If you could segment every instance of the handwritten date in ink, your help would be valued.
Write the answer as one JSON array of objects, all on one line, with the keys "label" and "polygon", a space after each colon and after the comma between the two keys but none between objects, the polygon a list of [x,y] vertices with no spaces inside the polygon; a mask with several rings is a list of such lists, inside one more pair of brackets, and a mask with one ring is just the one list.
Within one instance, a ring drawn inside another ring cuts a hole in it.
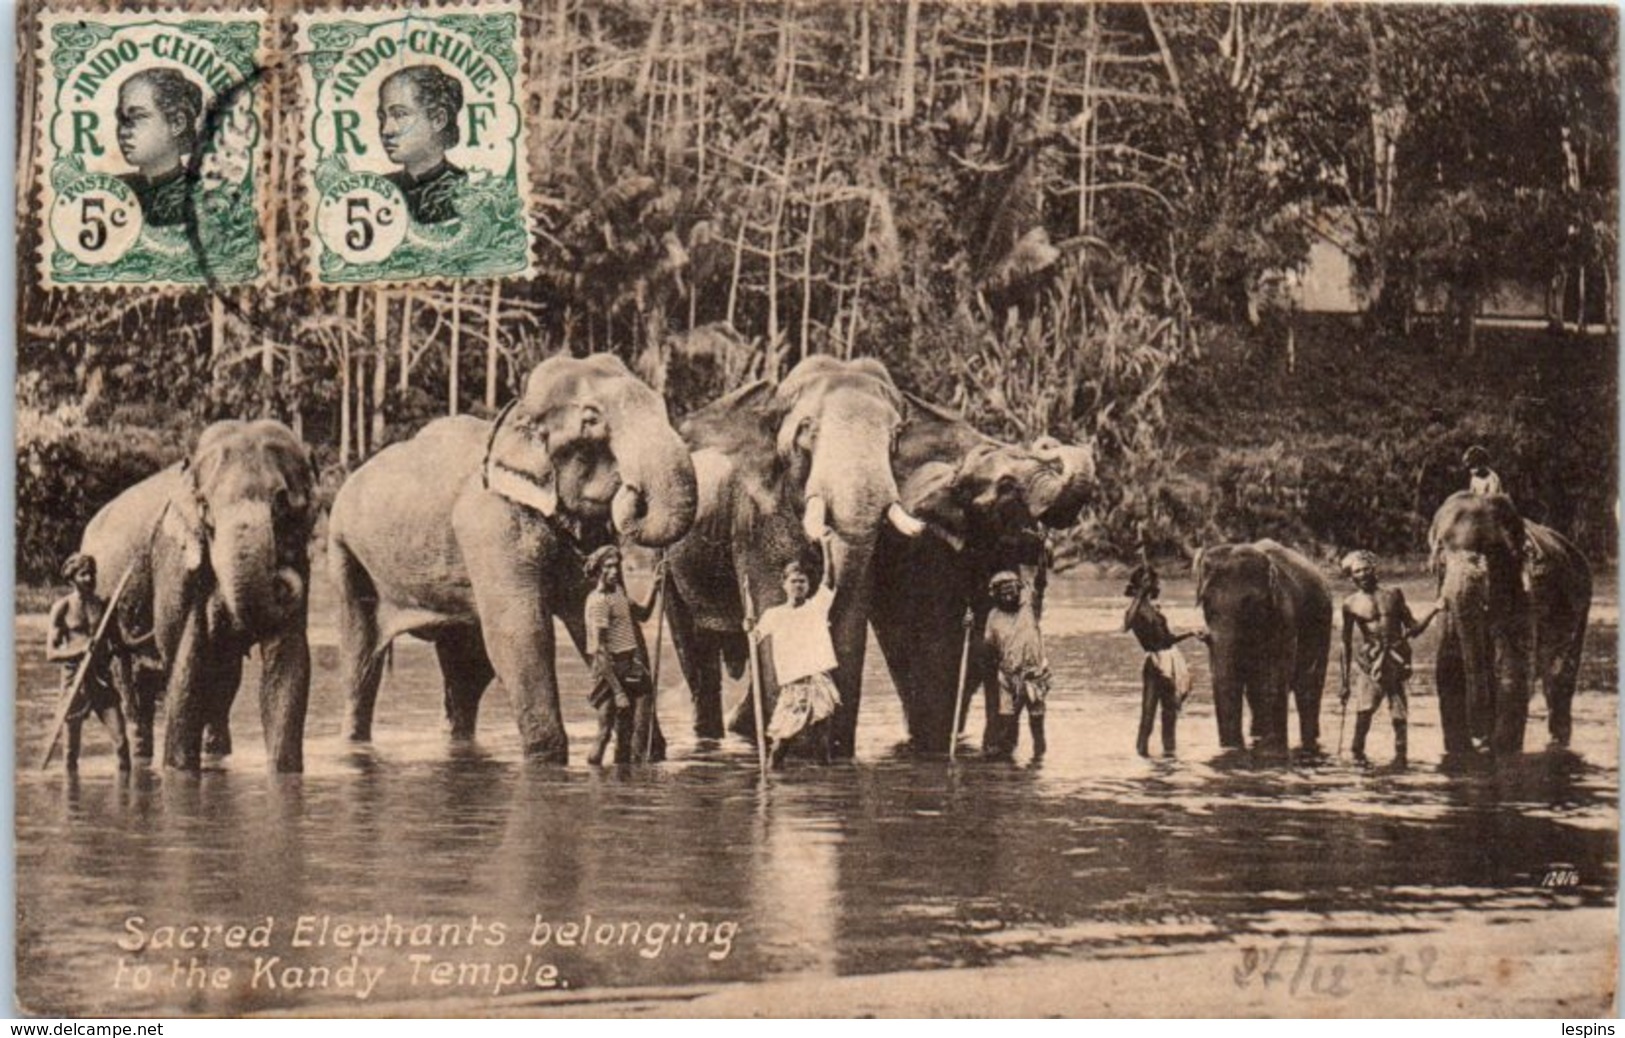
[{"label": "handwritten date in ink", "polygon": [[1436,948],[1427,945],[1414,952],[1383,952],[1373,961],[1363,956],[1356,960],[1342,955],[1339,961],[1329,961],[1315,949],[1312,937],[1299,941],[1287,939],[1268,946],[1242,949],[1240,964],[1233,968],[1233,982],[1238,991],[1254,988],[1285,993],[1294,997],[1346,998],[1362,986],[1392,987],[1418,986],[1430,990],[1444,990],[1470,982],[1445,976]]}]

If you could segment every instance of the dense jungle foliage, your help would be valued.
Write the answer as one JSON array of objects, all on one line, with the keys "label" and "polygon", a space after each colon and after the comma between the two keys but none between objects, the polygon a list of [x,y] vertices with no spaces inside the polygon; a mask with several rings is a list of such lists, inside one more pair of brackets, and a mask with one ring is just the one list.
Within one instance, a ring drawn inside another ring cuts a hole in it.
[{"label": "dense jungle foliage", "polygon": [[[538,360],[558,352],[617,351],[684,413],[745,378],[776,377],[808,353],[880,356],[902,386],[963,410],[991,434],[1026,439],[1045,432],[1098,445],[1103,492],[1063,552],[1069,557],[1128,559],[1140,544],[1170,555],[1216,539],[1276,535],[1325,552],[1355,544],[1414,554],[1437,499],[1464,480],[1457,461],[1469,441],[1491,447],[1519,505],[1602,553],[1614,546],[1617,17],[1607,8],[1326,5],[956,4],[866,0],[820,5],[543,0],[524,6],[536,277],[525,281],[336,291],[306,287],[303,211],[284,204],[273,210],[273,277],[252,290],[126,292],[43,291],[25,266],[19,314],[18,567],[23,580],[47,580],[89,516],[117,490],[182,453],[201,425],[220,416],[276,415],[319,449],[329,490],[368,455],[440,414],[494,409]],[[1331,320],[1298,313],[1284,288],[1321,238],[1350,255],[1362,314]],[[263,79],[272,199],[296,196],[300,124],[295,60]],[[1505,281],[1546,286],[1554,331],[1485,331],[1471,315]],[[19,42],[21,126],[35,126],[34,26],[25,6]],[[37,246],[38,196],[19,178],[23,256]],[[1604,325],[1607,336],[1564,331],[1564,320]]]}]

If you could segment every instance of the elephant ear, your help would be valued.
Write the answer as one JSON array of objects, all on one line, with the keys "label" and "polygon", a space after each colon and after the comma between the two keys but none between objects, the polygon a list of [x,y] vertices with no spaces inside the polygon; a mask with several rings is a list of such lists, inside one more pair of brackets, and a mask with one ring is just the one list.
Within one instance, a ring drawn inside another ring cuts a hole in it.
[{"label": "elephant ear", "polygon": [[773,394],[773,386],[765,380],[758,380],[726,395],[687,416],[680,425],[680,432],[692,451],[714,449],[733,455],[762,449],[771,446],[772,437],[767,410]]},{"label": "elephant ear", "polygon": [[195,475],[190,458],[180,466],[176,489],[167,501],[159,522],[161,532],[178,547],[187,573],[196,573],[201,569],[204,561],[207,532],[202,502],[195,480]]},{"label": "elephant ear", "polygon": [[897,464],[899,479],[906,479],[913,466],[935,461],[957,465],[962,458],[978,447],[997,446],[997,441],[979,432],[958,413],[909,393],[903,392],[905,421],[899,432]]},{"label": "elephant ear", "polygon": [[925,521],[930,529],[957,551],[963,548],[964,540],[962,535],[967,521],[965,511],[955,492],[956,468],[944,462],[932,461],[919,466],[905,478],[899,488],[901,504],[910,515]]},{"label": "elephant ear", "polygon": [[487,441],[481,468],[482,485],[488,490],[522,507],[534,510],[551,519],[558,511],[558,495],[555,473],[548,451],[545,429],[538,429],[534,435],[543,441],[527,452],[523,469],[504,463],[501,447],[502,435],[508,418],[521,399],[516,397],[503,407],[493,422]]}]

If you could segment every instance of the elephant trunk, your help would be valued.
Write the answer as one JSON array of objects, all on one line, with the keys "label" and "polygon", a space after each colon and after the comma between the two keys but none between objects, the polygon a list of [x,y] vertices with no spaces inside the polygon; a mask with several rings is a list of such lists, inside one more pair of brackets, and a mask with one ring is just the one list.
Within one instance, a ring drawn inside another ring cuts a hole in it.
[{"label": "elephant trunk", "polygon": [[1497,676],[1495,636],[1490,613],[1489,574],[1484,556],[1474,552],[1451,550],[1445,553],[1441,595],[1446,605],[1445,623],[1449,632],[1454,634],[1460,647],[1468,730],[1472,737],[1483,741],[1490,738],[1494,725]]},{"label": "elephant trunk", "polygon": [[1054,473],[1042,476],[1029,494],[1028,503],[1031,518],[1055,529],[1067,528],[1076,523],[1094,488],[1096,479],[1095,457],[1092,448],[1086,445],[1065,445],[1050,437],[1041,437],[1033,443],[1033,453],[1054,467]]},{"label": "elephant trunk", "polygon": [[303,596],[303,580],[296,572],[276,566],[276,547],[271,509],[266,502],[247,500],[216,509],[210,557],[226,609],[235,626],[244,634],[255,635],[275,629]]},{"label": "elephant trunk", "polygon": [[1215,630],[1210,648],[1210,657],[1216,718],[1222,749],[1243,748],[1245,744],[1242,734],[1242,712],[1243,686],[1242,677],[1236,656],[1236,639]]},{"label": "elephant trunk", "polygon": [[918,536],[926,527],[903,508],[889,457],[890,431],[869,430],[865,422],[827,422],[811,461],[806,484],[802,526],[809,539],[817,540],[831,528],[844,540],[857,544],[872,543],[878,534],[883,519],[907,537]]},{"label": "elephant trunk", "polygon": [[683,537],[693,525],[697,503],[696,476],[688,448],[668,423],[662,402],[652,392],[638,395],[637,406],[625,408],[614,423],[611,442],[622,484],[611,503],[611,516],[618,533],[645,547],[666,547]]}]

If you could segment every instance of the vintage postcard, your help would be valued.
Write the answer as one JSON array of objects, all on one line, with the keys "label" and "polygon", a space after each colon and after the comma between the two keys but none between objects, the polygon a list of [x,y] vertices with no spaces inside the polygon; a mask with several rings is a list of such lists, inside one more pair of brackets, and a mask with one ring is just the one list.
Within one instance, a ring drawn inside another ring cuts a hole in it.
[{"label": "vintage postcard", "polygon": [[326,285],[383,283],[433,278],[487,278],[526,274],[532,267],[526,203],[528,192],[520,13],[516,3],[479,3],[445,8],[418,6],[397,12],[338,9],[308,12],[298,17],[298,59],[306,109],[303,145],[314,277]]},{"label": "vintage postcard", "polygon": [[1488,5],[471,0],[432,6],[195,0],[148,12],[89,0],[27,0],[19,11],[14,733],[17,1014],[56,1017],[1561,1017],[1573,1028],[1616,1013],[1619,927],[1618,13],[1605,7]]},{"label": "vintage postcard", "polygon": [[155,288],[208,283],[231,285],[252,282],[265,271],[260,216],[265,208],[262,155],[264,130],[255,82],[264,62],[266,16],[259,11],[176,13],[68,9],[42,12],[34,42],[38,48],[39,268],[43,283],[61,286]]}]

